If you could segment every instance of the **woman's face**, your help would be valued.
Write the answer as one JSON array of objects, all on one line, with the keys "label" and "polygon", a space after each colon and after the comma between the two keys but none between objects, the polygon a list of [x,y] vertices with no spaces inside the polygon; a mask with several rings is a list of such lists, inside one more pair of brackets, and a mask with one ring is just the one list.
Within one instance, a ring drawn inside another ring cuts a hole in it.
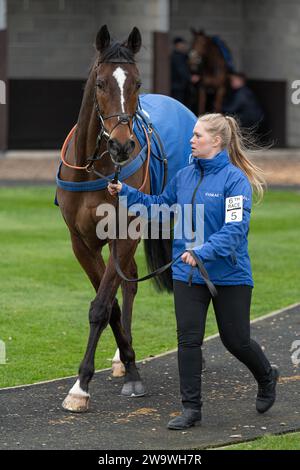
[{"label": "woman's face", "polygon": [[193,131],[193,135],[190,141],[192,150],[193,157],[206,158],[213,158],[217,153],[221,151],[221,140],[219,136],[214,138],[210,133],[206,131],[204,122],[197,121]]}]

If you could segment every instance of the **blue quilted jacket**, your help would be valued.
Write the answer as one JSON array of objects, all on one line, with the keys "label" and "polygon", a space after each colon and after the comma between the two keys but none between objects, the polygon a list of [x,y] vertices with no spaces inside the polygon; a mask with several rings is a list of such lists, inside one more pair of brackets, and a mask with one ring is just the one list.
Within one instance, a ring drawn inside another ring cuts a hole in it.
[{"label": "blue quilted jacket", "polygon": [[[144,204],[149,212],[152,204],[166,204],[171,207],[175,203],[183,210],[185,204],[191,204],[193,193],[198,184],[191,215],[195,228],[195,238],[191,237],[194,233],[184,229],[183,236],[173,239],[173,258],[177,256],[188,248],[192,248],[197,256],[203,261],[212,282],[217,285],[233,285],[244,284],[253,286],[253,281],[250,260],[248,252],[248,237],[252,199],[252,188],[246,175],[237,167],[231,163],[227,150],[223,150],[211,159],[193,158],[189,165],[177,172],[175,176],[167,185],[161,195],[147,195],[123,183],[120,201],[126,195],[128,208],[134,204]],[[191,271],[191,267],[179,259],[172,267],[174,279],[188,282]],[[198,269],[193,269],[192,282],[198,284],[205,284]],[[186,218],[183,223],[187,223]]]}]

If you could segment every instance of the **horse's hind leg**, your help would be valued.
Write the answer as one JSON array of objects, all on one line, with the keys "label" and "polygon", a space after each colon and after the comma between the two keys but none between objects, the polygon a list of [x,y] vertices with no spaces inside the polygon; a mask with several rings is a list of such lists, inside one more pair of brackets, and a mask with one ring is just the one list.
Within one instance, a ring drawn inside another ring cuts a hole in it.
[{"label": "horse's hind leg", "polygon": [[[129,343],[132,344],[131,323],[132,325],[132,313],[134,300],[137,292],[137,283],[131,282],[122,281],[121,285],[123,298],[121,322]],[[120,358],[120,352],[118,348],[112,362],[112,375],[115,377],[123,377],[125,374],[125,367]],[[137,278],[138,276],[136,261],[133,258],[126,272],[127,278]]]},{"label": "horse's hind leg", "polygon": [[198,99],[198,114],[200,115],[205,113],[206,111],[207,98],[206,93],[204,86],[200,86],[199,90]]},{"label": "horse's hind leg", "polygon": [[[132,356],[132,351],[134,355],[131,343],[128,342],[128,338],[125,332],[121,323],[121,312],[117,301],[113,306],[111,315],[110,324],[111,327],[115,336],[116,340],[120,353],[121,364],[123,365],[125,373],[125,382],[121,394],[128,397],[139,397],[145,395],[145,389],[140,378],[135,365],[135,355]],[[131,361],[128,361],[128,358],[131,358]]]},{"label": "horse's hind leg", "polygon": [[219,86],[216,91],[214,103],[214,112],[218,113],[222,112],[222,108],[223,102],[225,96],[226,90],[225,86]]}]

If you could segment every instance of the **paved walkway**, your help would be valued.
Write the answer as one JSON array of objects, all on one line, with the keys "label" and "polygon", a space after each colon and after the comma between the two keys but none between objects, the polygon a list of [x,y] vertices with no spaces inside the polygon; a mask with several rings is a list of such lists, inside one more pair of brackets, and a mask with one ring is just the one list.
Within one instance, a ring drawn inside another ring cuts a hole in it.
[{"label": "paved walkway", "polygon": [[300,366],[293,365],[291,347],[294,341],[300,340],[300,304],[253,324],[252,335],[264,347],[271,362],[279,366],[281,373],[277,401],[271,410],[264,415],[259,415],[255,409],[256,384],[247,369],[228,353],[221,344],[219,337],[213,338],[206,342],[205,353],[208,368],[203,380],[203,395],[204,401],[202,425],[183,432],[166,430],[166,422],[180,409],[176,357],[174,352],[139,365],[148,393],[146,397],[135,399],[127,399],[120,396],[122,379],[111,379],[109,371],[98,372],[92,381],[91,390],[92,399],[90,411],[82,415],[66,413],[59,406],[75,379],[65,379],[42,384],[0,391],[0,449],[76,449],[119,450],[149,449],[172,450],[199,449],[252,439],[268,433],[283,433],[300,429]]}]

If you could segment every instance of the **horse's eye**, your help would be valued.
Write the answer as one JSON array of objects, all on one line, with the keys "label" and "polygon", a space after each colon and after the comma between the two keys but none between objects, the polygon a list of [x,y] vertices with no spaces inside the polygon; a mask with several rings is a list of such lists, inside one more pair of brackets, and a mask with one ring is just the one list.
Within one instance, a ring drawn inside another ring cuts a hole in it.
[{"label": "horse's eye", "polygon": [[100,89],[104,89],[105,85],[105,81],[100,79],[96,80],[96,86]]},{"label": "horse's eye", "polygon": [[139,89],[141,87],[142,83],[143,82],[139,81],[136,83],[136,89]]}]

